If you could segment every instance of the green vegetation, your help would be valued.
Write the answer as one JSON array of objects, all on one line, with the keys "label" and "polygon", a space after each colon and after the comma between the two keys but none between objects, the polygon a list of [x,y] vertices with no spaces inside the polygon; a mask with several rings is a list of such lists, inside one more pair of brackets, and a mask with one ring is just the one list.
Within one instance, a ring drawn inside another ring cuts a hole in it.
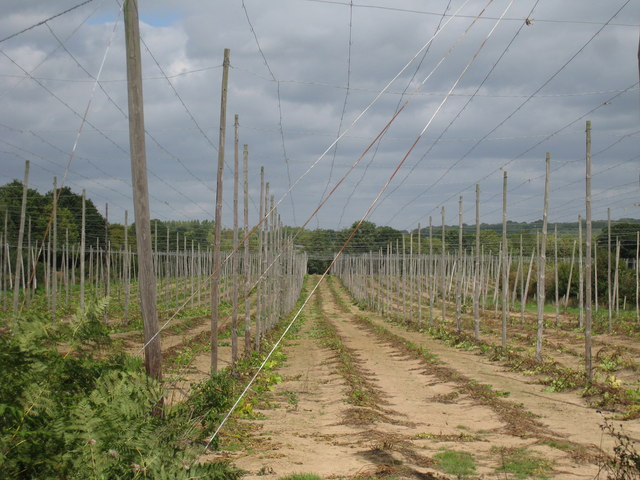
[{"label": "green vegetation", "polygon": [[[204,430],[192,430],[201,406],[218,413],[229,403],[228,393],[217,387],[228,385],[222,376],[212,378],[213,386],[194,396],[194,404],[171,409],[162,405],[163,389],[161,385],[145,375],[139,359],[103,350],[108,343],[106,330],[100,327],[103,302],[88,306],[86,315],[77,313],[70,325],[54,325],[36,316],[22,318],[13,336],[5,329],[0,334],[0,369],[3,373],[0,391],[0,468],[5,478],[115,478],[122,479],[146,477],[162,479],[192,478],[196,476],[231,479],[239,477],[239,472],[225,463],[201,464],[194,462],[203,447],[199,443],[205,434]],[[88,355],[85,349],[88,343],[92,343],[102,352],[100,361]],[[65,355],[59,352],[59,344],[70,350]],[[217,388],[221,395],[213,396],[206,393]]]},{"label": "green vegetation", "polygon": [[552,464],[547,460],[535,454],[524,449],[500,447],[491,449],[499,456],[501,465],[496,471],[512,474],[517,479],[525,479],[529,478],[542,479],[546,479],[552,471]]},{"label": "green vegetation", "polygon": [[296,474],[293,474],[282,477],[281,477],[277,480],[321,480],[323,479],[319,476],[315,474],[307,473],[300,473]]},{"label": "green vegetation", "polygon": [[434,460],[436,461],[437,467],[445,473],[451,475],[455,475],[459,480],[475,473],[476,468],[472,454],[465,452],[446,449],[434,455]]}]

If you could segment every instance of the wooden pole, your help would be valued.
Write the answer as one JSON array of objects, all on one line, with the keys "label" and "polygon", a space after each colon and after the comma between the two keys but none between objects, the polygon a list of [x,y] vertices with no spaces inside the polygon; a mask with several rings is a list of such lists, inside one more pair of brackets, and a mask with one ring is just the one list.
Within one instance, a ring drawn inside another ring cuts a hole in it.
[{"label": "wooden pole", "polygon": [[636,322],[640,323],[640,231],[636,233]]},{"label": "wooden pole", "polygon": [[244,281],[245,322],[244,343],[244,347],[245,357],[249,358],[251,350],[251,333],[250,328],[251,324],[250,305],[250,301],[249,297],[250,291],[250,267],[249,244],[249,212],[248,199],[249,195],[248,180],[248,145],[245,144],[243,152],[244,188],[244,241],[244,257],[243,261]]},{"label": "wooden pole", "polygon": [[53,184],[53,210],[52,214],[53,218],[53,232],[51,240],[52,247],[51,264],[51,306],[52,320],[56,322],[57,296],[57,206],[58,200],[57,177],[54,177]]},{"label": "wooden pole", "polygon": [[433,308],[435,292],[435,283],[436,279],[434,273],[433,248],[433,229],[432,218],[433,217],[429,216],[429,282],[429,323],[430,327],[434,328],[434,323]]},{"label": "wooden pole", "polygon": [[[153,269],[149,203],[145,145],[143,100],[137,0],[125,0],[125,23],[127,58],[128,99],[132,180],[138,263],[139,289],[143,322],[145,349],[145,367],[148,375],[158,380],[162,380],[161,348],[156,307],[156,281]],[[160,411],[156,409],[154,413],[160,415]]]},{"label": "wooden pole", "polygon": [[473,304],[474,326],[474,338],[479,341],[480,337],[480,325],[479,304],[481,284],[480,283],[480,202],[480,188],[479,184],[476,184],[476,199],[475,212],[476,224],[475,247],[475,259],[474,282],[474,295]]},{"label": "wooden pole", "polygon": [[607,210],[607,284],[608,306],[608,332],[612,334],[612,328],[613,320],[612,309],[613,305],[612,296],[611,271],[612,271],[611,248],[611,210],[609,207]]},{"label": "wooden pole", "polygon": [[457,332],[461,334],[462,328],[462,293],[463,271],[462,265],[463,259],[462,247],[463,237],[463,196],[459,196],[459,224],[458,247],[458,269],[456,295],[456,308]]},{"label": "wooden pole", "polygon": [[545,287],[546,248],[547,236],[547,225],[548,203],[549,190],[550,170],[550,153],[547,151],[546,158],[545,191],[544,196],[543,219],[543,226],[539,261],[538,265],[537,320],[537,333],[535,353],[535,358],[539,363],[542,359],[542,349],[544,321]]},{"label": "wooden pole", "polygon": [[239,138],[238,131],[239,127],[238,114],[236,114],[234,124],[234,174],[233,197],[233,247],[232,270],[233,279],[232,294],[232,320],[231,333],[232,363],[236,363],[238,356],[238,340],[237,336],[238,320],[238,257],[237,253],[238,245],[238,208],[239,174]]},{"label": "wooden pole", "polygon": [[502,240],[502,329],[501,342],[502,348],[506,348],[507,344],[507,326],[508,304],[509,279],[508,252],[509,251],[507,237],[507,172],[504,170],[503,177],[503,205]]},{"label": "wooden pole", "polygon": [[592,239],[592,226],[591,197],[591,121],[586,121],[586,179],[585,183],[586,221],[586,247],[585,258],[586,262],[585,269],[585,275],[586,279],[585,288],[585,357],[585,369],[588,381],[592,380],[592,341],[591,337],[592,321]]},{"label": "wooden pole", "polygon": [[[129,254],[128,231],[128,212],[126,209],[124,215],[124,270],[123,274],[124,278],[124,322],[127,326],[129,322],[129,311],[130,289],[130,259]],[[156,229],[157,227],[157,221],[156,223]]]},{"label": "wooden pole", "polygon": [[216,202],[215,211],[215,234],[213,258],[213,270],[211,292],[211,375],[217,373],[218,353],[218,331],[219,284],[221,271],[221,259],[220,250],[221,246],[222,220],[223,178],[226,126],[226,113],[227,91],[230,49],[224,49],[223,71],[221,91],[221,100],[218,155],[217,176]]},{"label": "wooden pole", "polygon": [[560,309],[559,304],[560,304],[559,297],[559,279],[558,252],[558,243],[557,226],[557,222],[554,226],[554,272],[555,294],[555,325],[558,326],[559,324],[559,313]]},{"label": "wooden pole", "polygon": [[22,264],[22,250],[24,231],[26,212],[30,160],[26,160],[25,165],[25,172],[24,176],[20,218],[18,238],[16,249],[15,277],[13,295],[13,323],[15,328],[17,320],[18,306],[20,283],[20,275]]},{"label": "wooden pole", "polygon": [[[103,271],[104,277],[104,294],[107,299],[110,295],[110,259],[109,236],[109,215],[108,202],[105,205],[105,226],[104,249],[104,267]],[[104,323],[107,323],[108,319],[108,308],[105,308],[103,319]]]},{"label": "wooden pole", "polygon": [[582,222],[582,217],[580,214],[578,217],[578,230],[579,240],[578,238],[579,246],[578,252],[579,262],[579,290],[578,294],[579,314],[579,328],[583,328],[584,320],[584,277],[583,264],[584,260],[583,255],[583,245]]},{"label": "wooden pole", "polygon": [[445,254],[445,208],[443,205],[441,208],[442,225],[441,240],[442,245],[441,246],[441,297],[442,303],[441,307],[442,311],[442,325],[444,326],[446,323],[446,277]]}]

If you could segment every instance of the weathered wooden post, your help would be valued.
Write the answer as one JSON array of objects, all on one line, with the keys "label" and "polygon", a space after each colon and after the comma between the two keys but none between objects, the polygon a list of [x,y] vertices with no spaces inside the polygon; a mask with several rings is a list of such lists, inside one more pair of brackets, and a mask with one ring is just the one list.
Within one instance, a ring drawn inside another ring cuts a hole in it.
[{"label": "weathered wooden post", "polygon": [[222,221],[223,175],[225,146],[226,124],[226,113],[227,91],[230,49],[224,49],[223,71],[221,93],[221,101],[219,135],[218,159],[217,170],[217,182],[215,212],[215,231],[211,287],[211,374],[217,373],[218,351],[218,331],[219,284],[221,271],[221,258],[220,251],[221,245]]},{"label": "weathered wooden post", "polygon": [[128,99],[132,179],[138,262],[139,288],[144,331],[145,353],[145,369],[151,377],[162,380],[161,348],[156,308],[156,281],[153,268],[147,174],[145,145],[143,101],[137,0],[125,0],[125,23],[127,58]]}]

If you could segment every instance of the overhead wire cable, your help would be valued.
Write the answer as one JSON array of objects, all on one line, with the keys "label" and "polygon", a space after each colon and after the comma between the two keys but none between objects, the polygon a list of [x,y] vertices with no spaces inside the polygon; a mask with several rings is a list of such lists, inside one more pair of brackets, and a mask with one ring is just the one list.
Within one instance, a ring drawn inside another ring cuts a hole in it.
[{"label": "overhead wire cable", "polygon": [[[306,172],[297,179],[295,184],[291,186],[289,191],[307,175],[324,157],[331,149],[359,120],[377,101],[383,95],[385,90],[390,87],[427,46],[430,43],[435,39],[439,32],[436,32],[431,38],[404,66],[387,84],[360,114],[356,117],[345,131],[327,147],[317,160],[308,168]],[[378,136],[374,139],[348,172],[344,174],[341,180],[334,186],[332,190],[320,204],[304,225],[306,226],[314,217],[348,175],[357,165],[375,143],[386,131],[408,103],[412,96],[410,96],[402,107],[394,114],[385,127],[379,132]],[[221,264],[221,268],[235,253],[246,240],[259,228],[264,224],[286,197],[289,192],[285,192],[272,206],[257,223],[252,228],[238,244],[237,248],[232,250]],[[178,314],[188,303],[191,299],[187,299],[144,345],[140,349],[136,354],[140,355],[153,340],[175,319]],[[471,0],[465,0],[458,10],[459,11]],[[210,273],[209,278],[212,278],[218,271]],[[303,227],[299,227],[298,232],[301,233]]]},{"label": "overhead wire cable", "polygon": [[64,15],[87,4],[92,2],[94,0],[86,0],[82,2],[59,13],[53,15],[47,18],[32,25],[12,34],[0,39],[0,44],[6,41],[24,33],[40,26],[54,19]]},{"label": "overhead wire cable", "polygon": [[[556,71],[540,86],[521,103],[505,118],[482,137],[468,150],[464,153],[462,157],[448,167],[447,173],[451,171],[451,169],[468,157],[483,141],[508,121],[541,91],[545,87],[565,69],[606,27],[632,0],[626,0],[607,21]],[[426,193],[430,189],[436,185],[435,181],[428,189],[422,192],[411,201],[415,201]],[[602,104],[592,110],[595,111],[603,105]],[[621,94],[621,93],[612,97],[615,98]],[[435,208],[426,214],[433,212]],[[448,198],[449,200],[456,195]],[[633,84],[631,88],[637,84]],[[542,140],[539,144],[546,140]],[[536,147],[534,146],[529,151]]]},{"label": "overhead wire cable", "polygon": [[289,187],[290,199],[294,224],[297,224],[295,205],[291,185],[292,180],[290,170],[289,161],[287,154],[284,135],[283,124],[282,106],[280,88],[280,82],[276,77],[266,57],[258,39],[258,37],[251,20],[244,0],[242,0],[241,5],[251,32],[253,35],[257,48],[272,79],[276,83],[277,89],[277,97],[280,134],[283,153],[283,158],[285,163]]},{"label": "overhead wire cable", "polygon": [[[343,206],[338,225],[342,225],[342,222],[347,209],[355,193],[366,176],[370,167],[377,156],[382,139],[378,143],[369,162],[366,164],[362,174],[352,189]],[[398,109],[409,87],[414,80],[424,61],[432,45],[431,43],[424,52],[414,71],[412,76],[405,86],[397,105],[396,106],[396,110]],[[449,11],[451,4],[451,0],[449,0],[442,14],[436,27],[436,32],[440,30],[443,22],[446,17],[446,13]]]},{"label": "overhead wire cable", "polygon": [[[348,101],[350,91],[351,77],[351,66],[352,44],[353,16],[353,0],[350,0],[349,17],[348,49],[347,54],[347,77],[346,90],[342,107],[337,134],[339,136],[341,132]],[[332,179],[335,162],[338,149],[338,145],[337,143],[333,150],[328,179],[320,198],[324,198]],[[316,218],[319,226],[319,220]]]},{"label": "overhead wire cable", "polygon": [[[420,10],[369,4],[355,4],[354,7],[361,8],[375,9],[405,13],[410,13],[434,16],[441,15],[437,12]],[[541,23],[577,24],[600,25],[604,24],[601,22],[582,20],[569,20],[546,18],[536,18],[535,21]],[[308,2],[339,5],[344,7],[349,5],[346,1],[330,0],[303,0]],[[514,17],[506,17],[502,21],[517,21],[524,22],[528,18]],[[612,26],[631,27],[636,27],[640,26],[639,24],[619,23],[613,23]],[[450,16],[454,16],[460,18],[474,18],[470,15],[454,14]],[[496,20],[498,17],[486,16],[483,20]]]},{"label": "overhead wire cable", "polygon": [[[462,189],[446,198],[442,203],[445,203],[457,197],[462,193],[475,185],[487,179],[496,173],[503,170],[509,165],[515,161],[523,157],[532,150],[559,133],[565,130],[604,106],[619,96],[633,89],[639,83],[636,83],[612,97],[608,100],[599,104],[598,105],[547,136],[524,151],[480,178]],[[429,214],[434,212],[438,207],[434,207],[417,220],[420,221],[424,220]],[[413,202],[422,196],[422,193],[414,197]],[[498,195],[497,193],[494,198]]]},{"label": "overhead wire cable", "polygon": [[[128,114],[124,110],[103,87],[101,82],[88,71],[82,64],[68,49],[64,43],[56,34],[51,27],[47,24],[49,31],[59,44],[72,59],[80,69],[84,71],[90,78],[94,80],[109,101],[121,114],[123,118],[128,119]],[[213,188],[205,183],[189,169],[181,159],[172,153],[158,141],[156,137],[145,128],[145,133],[156,145],[160,149],[169,156],[180,164],[185,171],[193,178],[204,186],[208,190],[213,191]],[[169,84],[187,113],[194,123],[196,127],[214,149],[217,151],[217,147],[212,143],[200,126],[178,93],[169,80]],[[144,41],[141,41],[163,75],[168,81],[164,71]],[[188,202],[197,206],[207,217],[211,214],[205,210],[191,199],[187,198]],[[154,172],[150,172],[157,178],[159,178]],[[117,26],[117,21],[114,27],[114,31]],[[231,207],[225,202],[229,208]]]},{"label": "overhead wire cable", "polygon": [[[386,194],[384,201],[391,195],[400,188],[413,172],[417,166],[421,164],[446,133],[460,117],[474,99],[476,95],[485,84],[496,68],[527,24],[523,22],[507,44],[482,80],[471,95],[439,135],[431,144],[424,154],[414,164],[401,181],[392,189]],[[424,192],[428,191],[434,186],[438,184],[452,169],[458,163],[456,162],[441,174]],[[541,0],[536,0],[529,12],[527,18],[530,18]],[[391,223],[397,215],[396,212],[385,224]],[[405,204],[400,210],[401,211],[409,205]]]},{"label": "overhead wire cable", "polygon": [[[0,98],[3,98],[10,91],[19,86],[20,84],[28,79],[33,79],[46,80],[48,79],[34,76],[33,74],[36,70],[50,59],[62,46],[59,44],[46,54],[38,62],[31,70],[31,71],[19,77],[21,80],[0,94]],[[97,6],[72,30],[65,40],[66,41],[70,40],[86,23],[95,13],[100,7],[104,0],[100,0]]]},{"label": "overhead wire cable", "polygon": [[[308,295],[300,308],[285,329],[280,337],[275,343],[273,348],[267,355],[262,363],[228,412],[222,420],[207,443],[204,450],[206,452],[211,444],[242,399],[254,382],[266,363],[282,341],[303,310],[313,294],[317,289],[339,257],[341,256],[345,249],[359,229],[362,224],[369,215],[404,163],[427,130],[448,98],[447,96],[442,102],[440,106],[433,114],[425,126],[391,174],[363,215],[361,219],[352,230],[349,236],[336,255],[315,286]],[[450,91],[453,91],[481,50],[486,42],[483,42],[456,80]],[[504,13],[505,14],[511,6],[514,0],[509,3]],[[500,22],[499,19],[494,26],[494,30]],[[397,118],[397,114],[393,117]]]}]

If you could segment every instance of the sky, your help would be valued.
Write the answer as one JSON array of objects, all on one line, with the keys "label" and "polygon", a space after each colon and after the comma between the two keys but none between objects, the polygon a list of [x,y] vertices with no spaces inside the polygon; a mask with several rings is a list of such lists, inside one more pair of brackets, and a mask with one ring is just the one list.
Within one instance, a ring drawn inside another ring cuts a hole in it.
[{"label": "sky", "polygon": [[[163,220],[214,219],[223,50],[230,49],[223,211],[224,227],[232,226],[234,143],[234,114],[239,116],[239,157],[245,143],[249,150],[250,222],[258,220],[261,166],[285,225],[341,229],[362,218],[404,230],[441,222],[441,207],[445,208],[445,224],[458,225],[461,195],[464,223],[475,223],[475,184],[479,184],[481,222],[502,222],[503,176],[507,172],[507,216],[511,221],[528,222],[542,218],[546,152],[551,156],[549,222],[572,222],[585,212],[585,123],[592,121],[593,219],[605,219],[609,207],[613,218],[640,218],[640,101],[638,57],[640,26],[640,0],[614,0],[603,2],[540,0],[243,0],[210,1],[140,0],[146,139],[151,216]],[[0,22],[0,185],[23,177],[25,159],[31,162],[29,185],[44,193],[52,189],[53,177],[79,194],[84,189],[102,213],[109,204],[109,221],[123,223],[125,209],[133,216],[128,127],[124,27],[119,0],[48,0],[44,2],[2,0]]]}]

